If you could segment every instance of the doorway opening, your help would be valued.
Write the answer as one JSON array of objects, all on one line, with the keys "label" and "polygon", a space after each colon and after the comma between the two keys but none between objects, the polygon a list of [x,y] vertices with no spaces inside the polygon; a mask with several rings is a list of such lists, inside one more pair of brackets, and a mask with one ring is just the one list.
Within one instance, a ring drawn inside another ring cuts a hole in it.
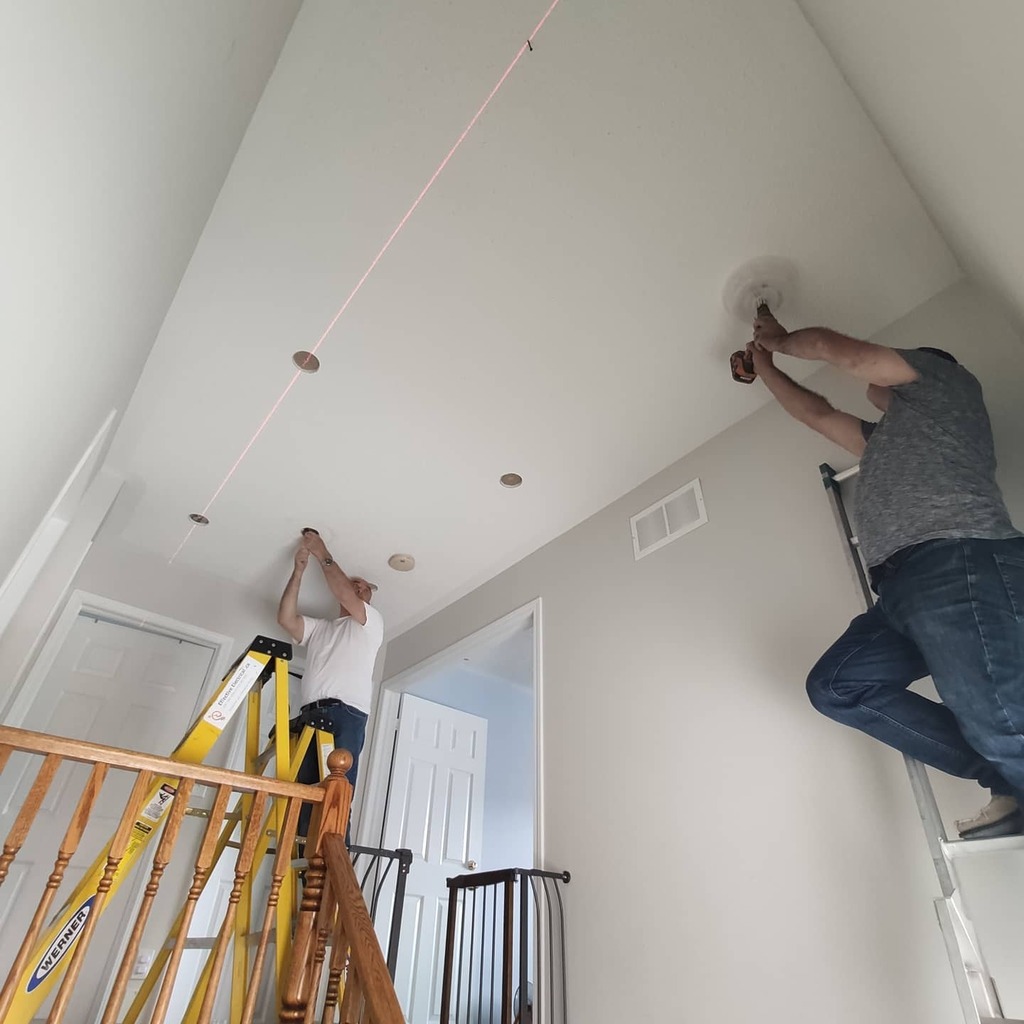
[{"label": "doorway opening", "polygon": [[409,1024],[424,1024],[437,1015],[448,900],[447,877],[506,868],[532,868],[543,862],[542,810],[540,600],[519,609],[383,683],[378,692],[368,763],[367,783],[355,821],[361,846],[412,849],[413,860],[407,883],[401,942],[395,982]]}]

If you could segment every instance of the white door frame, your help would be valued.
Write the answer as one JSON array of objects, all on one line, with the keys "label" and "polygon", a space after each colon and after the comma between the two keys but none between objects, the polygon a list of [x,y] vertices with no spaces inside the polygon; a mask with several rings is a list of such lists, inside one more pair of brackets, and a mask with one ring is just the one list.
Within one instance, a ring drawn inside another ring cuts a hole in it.
[{"label": "white door frame", "polygon": [[543,767],[542,602],[538,597],[381,683],[376,695],[367,760],[366,784],[358,794],[354,833],[361,845],[380,846],[391,774],[391,763],[398,720],[401,692],[417,680],[431,673],[441,665],[459,659],[468,653],[510,636],[529,623],[533,630],[533,674],[535,785],[534,800],[534,866],[541,867],[544,863]]}]

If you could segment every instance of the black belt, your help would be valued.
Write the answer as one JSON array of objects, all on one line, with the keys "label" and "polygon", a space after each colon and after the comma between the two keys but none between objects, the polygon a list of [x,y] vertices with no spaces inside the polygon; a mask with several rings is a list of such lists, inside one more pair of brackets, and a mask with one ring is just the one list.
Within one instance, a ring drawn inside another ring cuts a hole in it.
[{"label": "black belt", "polygon": [[926,541],[917,543],[901,549],[891,555],[883,562],[869,568],[868,572],[872,589],[877,595],[879,585],[886,580],[896,575],[904,563],[916,552],[927,545],[935,543],[934,541]]},{"label": "black belt", "polygon": [[301,709],[302,712],[338,706],[345,703],[341,700],[333,698],[328,698],[315,701],[305,705]]}]

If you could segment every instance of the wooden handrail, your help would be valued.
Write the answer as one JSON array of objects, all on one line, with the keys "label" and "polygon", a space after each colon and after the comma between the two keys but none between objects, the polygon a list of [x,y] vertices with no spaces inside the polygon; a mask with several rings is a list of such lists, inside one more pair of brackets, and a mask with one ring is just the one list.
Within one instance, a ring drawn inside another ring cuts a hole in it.
[{"label": "wooden handrail", "polygon": [[[209,1024],[222,975],[230,965],[236,1016],[246,1024],[252,1023],[267,962],[272,929],[278,928],[278,965],[280,1020],[286,1024],[309,1024],[323,991],[329,1016],[372,1024],[404,1024],[404,1017],[344,837],[351,810],[352,788],[345,775],[353,762],[348,750],[334,750],[326,760],[330,775],[319,785],[311,786],[0,725],[0,771],[14,752],[29,754],[39,767],[0,852],[0,882],[20,853],[63,761],[87,765],[89,774],[27,931],[18,946],[13,966],[0,990],[0,1020],[24,1024],[30,1019],[20,979],[35,970],[36,959],[68,928],[58,919],[43,927],[57,888],[81,838],[105,780],[119,773],[136,774],[110,841],[89,870],[99,881],[67,950],[62,979],[56,974],[51,1024],[60,1024],[89,970],[83,970],[103,907],[138,855],[138,837],[150,834],[146,809],[165,800],[173,801],[162,826],[141,900],[127,929],[127,941],[103,1008],[102,1023],[138,1021],[145,1005],[152,1005],[151,1024],[166,1022],[195,909],[223,851],[230,845],[238,849],[228,904],[188,1010],[189,1018]],[[190,797],[199,783],[215,790],[193,858],[192,879],[169,937],[127,1010],[123,1008],[131,973],[165,874],[184,829]],[[292,932],[288,924],[294,878],[289,871],[301,803],[313,803],[302,897]],[[274,858],[260,931],[249,934],[251,885],[266,855]],[[278,901],[284,891],[288,896],[283,916]],[[281,944],[281,927],[290,944]],[[258,939],[252,959],[250,942]]]},{"label": "wooden handrail", "polygon": [[[339,1008],[342,1022],[366,1021],[370,1024],[404,1024],[405,1019],[344,839],[351,804],[352,788],[345,775],[352,761],[348,751],[335,750],[328,758],[329,777],[323,781],[325,795],[322,804],[314,810],[310,833],[312,852],[308,861],[303,898],[297,919],[290,964],[280,1010],[280,1024],[306,1024],[310,1019],[326,979],[323,1020],[333,1020]],[[331,955],[324,972],[328,939],[332,937]]]},{"label": "wooden handrail", "polygon": [[350,959],[373,1024],[404,1024],[405,1018],[400,1005],[366,905],[342,835],[338,834],[326,834],[323,839],[322,849],[331,888],[336,900],[337,913],[340,929],[348,939]]},{"label": "wooden handrail", "polygon": [[330,774],[323,781],[324,800],[314,809],[310,825],[309,840],[312,850],[309,855],[302,900],[297,917],[288,970],[281,1001],[280,1021],[284,1024],[302,1024],[306,1019],[308,1006],[316,1001],[319,978],[315,970],[321,915],[330,913],[329,900],[324,900],[325,868],[322,847],[326,835],[331,831],[345,833],[351,808],[352,788],[346,776],[353,759],[348,751],[335,750],[328,756],[327,765]]},{"label": "wooden handrail", "polygon": [[38,754],[55,754],[64,759],[88,764],[103,763],[118,768],[180,778],[188,778],[205,785],[223,785],[239,792],[256,793],[262,792],[277,797],[297,798],[309,803],[321,803],[324,797],[323,788],[269,777],[257,776],[219,767],[179,762],[165,757],[0,725],[0,748]]}]

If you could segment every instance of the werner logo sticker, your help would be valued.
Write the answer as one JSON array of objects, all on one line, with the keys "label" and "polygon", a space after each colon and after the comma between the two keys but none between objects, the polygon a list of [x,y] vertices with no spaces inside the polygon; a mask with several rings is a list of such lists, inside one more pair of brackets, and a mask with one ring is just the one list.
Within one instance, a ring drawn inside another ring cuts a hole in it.
[{"label": "werner logo sticker", "polygon": [[32,973],[26,988],[27,993],[31,992],[46,980],[73,946],[80,934],[91,912],[95,894],[87,899],[71,917],[61,932],[57,936]]}]

